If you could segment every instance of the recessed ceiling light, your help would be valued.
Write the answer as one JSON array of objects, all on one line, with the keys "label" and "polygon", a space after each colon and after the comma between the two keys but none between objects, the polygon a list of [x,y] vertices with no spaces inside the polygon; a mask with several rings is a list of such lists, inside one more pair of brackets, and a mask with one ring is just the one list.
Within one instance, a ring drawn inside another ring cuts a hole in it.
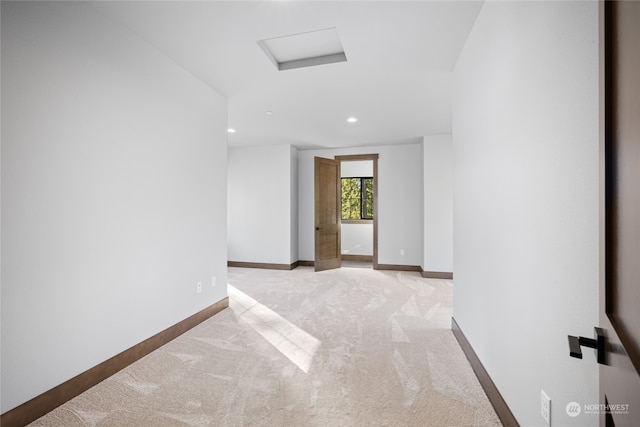
[{"label": "recessed ceiling light", "polygon": [[346,55],[336,28],[327,29],[261,40],[257,42],[260,47],[271,61],[280,71],[292,69],[347,61]]},{"label": "recessed ceiling light", "polygon": [[358,121],[359,120],[355,117],[349,117],[347,120],[347,122],[352,123],[354,123]]},{"label": "recessed ceiling light", "polygon": [[232,128],[228,128],[227,131],[229,133],[236,133],[236,130]]},{"label": "recessed ceiling light", "polygon": [[268,115],[272,115],[274,113],[271,111],[266,111],[267,116]]}]

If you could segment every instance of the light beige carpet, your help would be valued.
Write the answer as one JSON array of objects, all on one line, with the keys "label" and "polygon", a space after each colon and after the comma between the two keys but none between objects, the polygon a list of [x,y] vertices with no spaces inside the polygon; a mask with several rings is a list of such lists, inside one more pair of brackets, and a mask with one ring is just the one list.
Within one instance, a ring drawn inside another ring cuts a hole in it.
[{"label": "light beige carpet", "polygon": [[290,271],[229,268],[230,307],[156,351],[31,424],[35,426],[416,426],[500,426],[498,419],[450,330],[452,286],[450,281],[423,279],[417,273],[348,268],[317,273],[306,266]]}]

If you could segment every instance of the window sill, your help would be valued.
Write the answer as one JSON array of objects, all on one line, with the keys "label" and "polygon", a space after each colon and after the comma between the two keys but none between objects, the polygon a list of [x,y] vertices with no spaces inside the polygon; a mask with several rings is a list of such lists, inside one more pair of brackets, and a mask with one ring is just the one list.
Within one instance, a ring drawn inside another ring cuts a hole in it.
[{"label": "window sill", "polygon": [[342,219],[341,222],[343,224],[373,224],[373,219],[364,219],[358,220]]}]

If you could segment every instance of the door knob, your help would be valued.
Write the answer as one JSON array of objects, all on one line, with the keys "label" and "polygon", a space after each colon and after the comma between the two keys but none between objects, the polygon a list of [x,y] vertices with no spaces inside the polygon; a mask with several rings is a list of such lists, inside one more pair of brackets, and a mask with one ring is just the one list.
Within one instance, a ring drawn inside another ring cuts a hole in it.
[{"label": "door knob", "polygon": [[597,362],[600,364],[605,364],[605,340],[604,329],[596,327],[594,329],[594,338],[577,337],[569,335],[568,338],[571,357],[582,359],[582,353],[581,346],[592,348],[596,350]]}]

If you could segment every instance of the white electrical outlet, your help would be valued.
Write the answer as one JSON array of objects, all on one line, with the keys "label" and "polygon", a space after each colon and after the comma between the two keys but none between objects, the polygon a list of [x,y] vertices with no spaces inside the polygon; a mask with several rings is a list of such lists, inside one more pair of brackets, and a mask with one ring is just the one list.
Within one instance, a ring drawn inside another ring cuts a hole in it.
[{"label": "white electrical outlet", "polygon": [[196,287],[196,289],[197,293],[201,293],[202,291],[202,282],[197,282]]},{"label": "white electrical outlet", "polygon": [[211,278],[211,286],[214,287],[216,286],[216,278],[217,277],[213,276]]},{"label": "white electrical outlet", "polygon": [[541,414],[545,421],[547,426],[551,425],[550,421],[551,405],[551,400],[542,389],[541,391]]},{"label": "white electrical outlet", "polygon": [[404,249],[401,249],[400,251],[400,255],[403,256],[405,255],[405,253]]}]

